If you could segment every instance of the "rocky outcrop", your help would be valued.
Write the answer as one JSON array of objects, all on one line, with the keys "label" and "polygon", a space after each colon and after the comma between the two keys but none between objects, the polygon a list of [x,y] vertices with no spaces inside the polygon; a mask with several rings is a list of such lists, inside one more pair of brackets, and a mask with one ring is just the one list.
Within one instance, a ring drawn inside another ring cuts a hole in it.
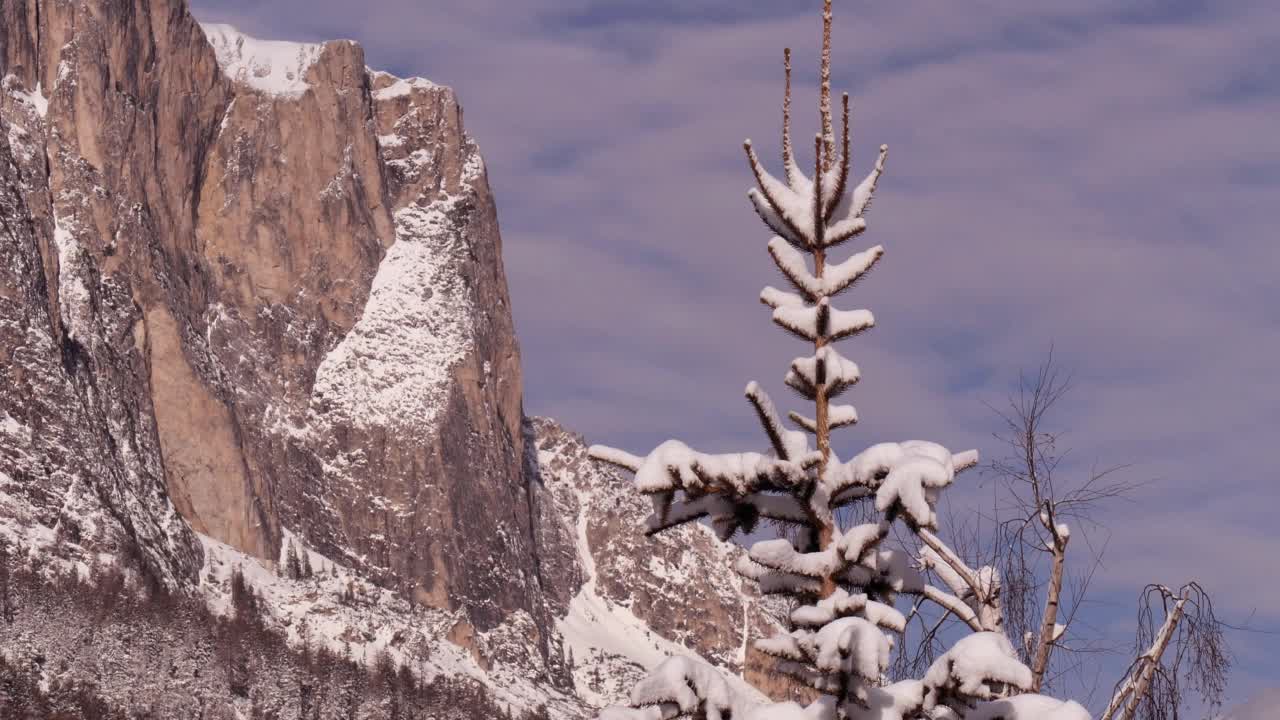
[{"label": "rocky outcrop", "polygon": [[[567,600],[557,625],[570,662],[578,694],[597,705],[622,702],[634,681],[668,655],[690,655],[724,668],[729,674],[782,698],[791,685],[773,676],[772,663],[752,647],[752,641],[775,634],[783,609],[732,571],[743,549],[719,541],[708,527],[694,523],[649,538],[642,532],[651,509],[646,499],[614,471],[588,457],[585,440],[548,419],[536,418],[530,422],[539,465],[539,484],[552,511],[541,521],[543,573],[556,581],[550,590],[557,601]],[[576,549],[576,563],[566,553],[569,547]]]},{"label": "rocky outcrop", "polygon": [[[759,671],[748,641],[774,626],[766,606],[729,572],[734,555],[697,524],[653,540],[640,535],[647,507],[620,478],[588,461],[582,441],[549,421],[527,421],[495,206],[478,147],[466,133],[458,100],[450,88],[366,69],[361,47],[348,41],[307,44],[259,41],[222,25],[199,26],[181,0],[16,0],[0,5],[0,506],[0,540],[33,576],[96,576],[105,564],[129,567],[129,577],[226,611],[232,570],[240,567],[261,595],[266,623],[295,644],[303,618],[321,617],[314,639],[370,658],[382,654],[425,674],[479,678],[506,705],[531,708],[546,702],[560,718],[586,715],[588,706],[618,700],[630,679],[668,653],[696,654],[739,676]],[[319,573],[289,577],[281,561],[299,552]],[[40,624],[33,621],[23,643],[38,644]]]},{"label": "rocky outcrop", "polygon": [[[366,71],[360,47],[346,40],[312,45],[256,41],[221,25],[201,29],[180,1],[120,3],[5,3],[5,131],[17,146],[14,211],[30,238],[14,269],[41,268],[44,281],[28,287],[47,317],[47,342],[38,351],[23,339],[9,343],[84,384],[76,397],[97,419],[64,424],[70,431],[106,427],[111,441],[87,443],[129,449],[126,487],[163,489],[192,528],[251,555],[275,560],[287,527],[327,553],[361,567],[381,583],[440,607],[466,606],[477,629],[487,630],[517,608],[546,619],[546,610],[530,603],[532,538],[522,465],[519,357],[510,318],[495,212],[478,152],[462,127],[459,106],[450,89]],[[459,569],[493,559],[510,571],[500,584]],[[198,563],[189,534],[180,541],[192,550],[164,576],[189,575]],[[163,517],[169,502],[137,506]],[[477,510],[494,506],[513,509],[506,517]]]},{"label": "rocky outcrop", "polygon": [[7,144],[2,169],[7,195],[4,252],[6,306],[0,408],[8,419],[1,479],[14,516],[24,517],[17,532],[45,538],[87,558],[103,551],[138,557],[152,580],[174,588],[192,580],[200,564],[198,545],[167,499],[167,475],[152,401],[146,311],[164,307],[184,329],[203,286],[192,257],[193,192],[211,132],[216,128],[226,84],[194,21],[180,7],[155,15],[148,4],[101,14],[79,2],[4,2],[0,76],[0,134]]}]

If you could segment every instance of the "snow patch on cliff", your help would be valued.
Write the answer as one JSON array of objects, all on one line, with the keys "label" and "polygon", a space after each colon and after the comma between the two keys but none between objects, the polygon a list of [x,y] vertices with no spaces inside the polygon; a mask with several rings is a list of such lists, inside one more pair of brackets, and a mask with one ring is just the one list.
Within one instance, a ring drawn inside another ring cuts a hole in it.
[{"label": "snow patch on cliff", "polygon": [[323,50],[323,44],[317,44],[262,40],[248,36],[227,24],[202,24],[201,27],[215,52],[219,66],[231,80],[272,96],[294,98],[302,96],[310,88],[305,78],[308,70],[318,59]]},{"label": "snow patch on cliff", "polygon": [[466,252],[463,234],[449,215],[460,199],[450,197],[425,207],[409,206],[394,213],[397,237],[378,268],[362,317],[338,346],[324,358],[318,370],[312,396],[312,411],[333,420],[339,419],[356,428],[380,427],[418,434],[425,433],[445,404],[451,385],[451,370],[469,352],[473,336],[472,318],[475,314],[465,285],[457,270]]},{"label": "snow patch on cliff", "polygon": [[[414,77],[406,79],[398,79],[390,85],[373,92],[373,100],[386,100],[409,95],[413,89],[431,90],[439,86],[421,77]],[[377,73],[381,75],[389,75],[385,73]]]},{"label": "snow patch on cliff", "polygon": [[[43,93],[41,85],[37,83],[36,87],[33,91],[26,92],[15,90],[10,90],[10,94],[14,97],[30,105],[35,112],[42,118],[47,117],[48,107],[48,99]],[[8,81],[11,76],[6,76],[5,80]]]},{"label": "snow patch on cliff", "polygon": [[83,278],[84,252],[68,224],[68,219],[59,219],[55,214],[53,238],[58,251],[59,273],[59,301],[61,318],[67,335],[81,343],[87,343],[91,334],[91,323],[92,313],[90,292]]}]

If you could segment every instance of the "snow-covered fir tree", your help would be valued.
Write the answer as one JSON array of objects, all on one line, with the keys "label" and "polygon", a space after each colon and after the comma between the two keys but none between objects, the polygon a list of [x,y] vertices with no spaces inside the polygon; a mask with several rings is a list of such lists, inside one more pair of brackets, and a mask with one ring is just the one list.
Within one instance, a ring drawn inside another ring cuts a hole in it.
[{"label": "snow-covered fir tree", "polygon": [[[770,443],[766,453],[705,454],[672,439],[642,457],[599,445],[591,449],[594,458],[634,472],[636,488],[654,501],[647,531],[655,534],[688,522],[708,520],[722,540],[755,531],[762,519],[787,529],[780,538],[755,542],[736,570],[758,583],[762,592],[791,597],[790,632],[757,640],[754,646],[775,659],[777,669],[818,692],[818,698],[806,707],[795,702],[771,703],[740,695],[714,668],[684,657],[669,658],[633,689],[630,706],[605,709],[600,720],[656,720],[674,718],[728,720],[1089,720],[1089,713],[1079,704],[1031,693],[1038,684],[1004,633],[999,572],[993,567],[971,567],[937,533],[936,503],[959,474],[979,462],[977,450],[958,452],[925,440],[877,444],[843,461],[832,448],[832,432],[855,424],[859,416],[852,405],[837,402],[861,379],[858,365],[838,352],[835,344],[874,326],[870,310],[837,308],[837,298],[871,270],[885,252],[879,245],[833,258],[867,231],[866,214],[885,166],[887,147],[881,146],[875,165],[860,183],[851,183],[849,96],[843,95],[841,133],[836,135],[830,91],[831,1],[824,8],[819,131],[814,138],[812,171],[802,169],[791,136],[791,65],[787,51],[782,147],[783,177],[770,175],[748,142],[744,145],[757,185],[748,194],[756,212],[773,235],[766,248],[790,287],[765,287],[760,296],[775,324],[811,345],[811,351],[792,361],[784,383],[812,404],[812,414],[788,413],[795,430],[784,425],[773,402],[757,383],[748,384],[745,392]],[[906,617],[894,604],[903,596],[932,604],[961,621],[969,629],[917,679],[889,678],[891,651],[905,629]],[[896,524],[910,540],[899,547],[886,541]],[[1069,537],[1069,528],[1057,524],[1054,537]],[[861,524],[841,522],[846,517],[870,518]]]}]

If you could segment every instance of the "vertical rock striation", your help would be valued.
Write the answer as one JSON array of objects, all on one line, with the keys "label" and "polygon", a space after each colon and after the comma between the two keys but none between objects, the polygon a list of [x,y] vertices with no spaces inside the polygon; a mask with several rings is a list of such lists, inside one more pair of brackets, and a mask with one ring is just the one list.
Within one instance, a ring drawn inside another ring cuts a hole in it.
[{"label": "vertical rock striation", "polygon": [[[425,603],[468,607],[478,628],[487,630],[515,608],[546,615],[530,604],[532,537],[522,462],[519,362],[503,275],[495,210],[476,146],[466,135],[453,91],[421,80],[406,81],[366,70],[361,48],[345,40],[312,45],[257,41],[224,26],[199,27],[181,2],[5,2],[0,48],[6,154],[8,273],[15,334],[3,347],[41,371],[4,366],[15,392],[5,394],[6,426],[24,438],[32,423],[53,424],[112,458],[81,457],[80,464],[114,466],[121,479],[84,478],[96,498],[126,493],[111,510],[134,526],[145,516],[179,549],[154,565],[166,578],[190,577],[199,564],[197,546],[173,510],[199,532],[258,558],[277,560],[285,529]],[[23,491],[65,499],[77,470],[60,483],[23,481]],[[476,563],[497,563],[506,573],[460,573]],[[24,407],[36,401],[57,405],[61,414]],[[505,518],[479,509],[508,507]]]}]

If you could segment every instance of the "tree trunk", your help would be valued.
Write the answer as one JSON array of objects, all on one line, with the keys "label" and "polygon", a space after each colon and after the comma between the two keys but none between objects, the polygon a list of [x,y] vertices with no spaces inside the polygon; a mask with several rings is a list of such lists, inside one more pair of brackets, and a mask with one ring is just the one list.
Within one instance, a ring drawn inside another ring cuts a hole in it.
[{"label": "tree trunk", "polygon": [[1040,631],[1038,645],[1032,666],[1033,678],[1031,692],[1038,693],[1041,689],[1048,664],[1056,629],[1064,571],[1066,541],[1054,532],[1054,558],[1045,610]]},{"label": "tree trunk", "polygon": [[1131,681],[1126,681],[1112,699],[1100,720],[1111,720],[1123,702],[1123,710],[1117,720],[1133,720],[1139,705],[1148,692],[1161,658],[1172,638],[1177,625],[1182,617],[1188,598],[1184,592],[1167,616],[1150,649],[1139,658],[1140,667]]}]

